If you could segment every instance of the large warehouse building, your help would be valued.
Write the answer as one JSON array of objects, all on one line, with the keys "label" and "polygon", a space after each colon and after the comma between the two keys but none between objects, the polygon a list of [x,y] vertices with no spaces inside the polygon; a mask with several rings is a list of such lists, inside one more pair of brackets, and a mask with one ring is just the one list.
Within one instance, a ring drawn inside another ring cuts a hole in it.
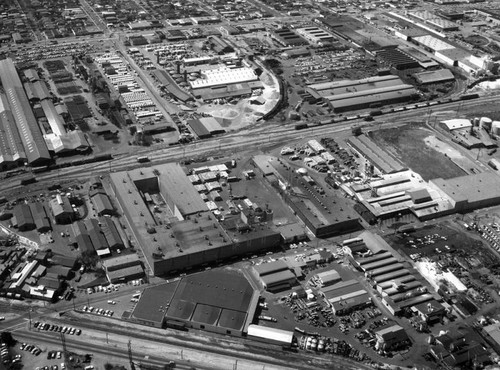
[{"label": "large warehouse building", "polygon": [[335,112],[341,112],[358,109],[376,107],[388,104],[408,101],[419,95],[412,85],[405,84],[398,76],[389,75],[387,76],[379,76],[356,80],[350,80],[334,81],[323,83],[309,85],[307,90],[314,100],[318,101],[322,100],[326,102],[333,108]]},{"label": "large warehouse building", "polygon": [[8,105],[7,98],[3,93],[0,93],[0,170],[4,170],[24,164],[27,160],[22,141],[16,126],[16,123]]},{"label": "large warehouse building", "polygon": [[263,156],[255,156],[253,160],[257,170],[260,174],[267,178],[270,183],[276,182],[281,188],[285,188],[289,185],[292,185],[290,191],[283,192],[282,197],[293,210],[311,232],[318,237],[325,237],[347,233],[360,229],[359,217],[352,207],[353,205],[350,201],[343,197],[332,196],[323,198],[315,195],[316,191],[313,186],[302,180],[296,180],[291,183],[290,173],[287,167],[275,157]]},{"label": "large warehouse building", "polygon": [[[119,205],[144,253],[148,264],[155,275],[163,275],[195,266],[201,265],[277,246],[281,240],[281,235],[266,224],[256,228],[242,220],[240,225],[221,224],[209,210],[207,205],[193,185],[180,165],[174,163],[170,163],[150,168],[143,168],[130,171],[111,173],[111,185]],[[245,223],[244,230],[239,227]]]},{"label": "large warehouse building", "polygon": [[158,327],[185,328],[201,329],[218,333],[240,336],[247,332],[249,326],[252,322],[259,298],[259,293],[241,273],[234,271],[209,271],[187,276],[178,281],[146,289],[137,304],[130,318],[145,325]]},{"label": "large warehouse building", "polygon": [[[3,127],[11,127],[10,123],[5,123],[6,120],[10,122],[10,118],[13,118],[20,136],[26,158],[29,164],[36,165],[43,164],[50,160],[50,155],[37,122],[27,98],[25,91],[23,89],[21,81],[18,75],[12,59],[8,58],[0,61],[0,78],[8,106],[3,109],[0,114],[7,118],[1,120]],[[10,134],[0,134],[2,138],[7,137],[12,138],[13,142],[16,143],[16,135],[11,132]],[[22,154],[20,149],[13,149],[18,155]],[[17,144],[14,144],[14,148],[17,148]],[[5,112],[10,111],[11,115]]]},{"label": "large warehouse building", "polygon": [[447,195],[454,211],[463,212],[467,212],[476,209],[494,206],[500,204],[500,188],[498,185],[498,178],[497,174],[490,172],[484,172],[479,174],[461,176],[445,180],[441,178],[431,180],[429,184],[431,187]]}]

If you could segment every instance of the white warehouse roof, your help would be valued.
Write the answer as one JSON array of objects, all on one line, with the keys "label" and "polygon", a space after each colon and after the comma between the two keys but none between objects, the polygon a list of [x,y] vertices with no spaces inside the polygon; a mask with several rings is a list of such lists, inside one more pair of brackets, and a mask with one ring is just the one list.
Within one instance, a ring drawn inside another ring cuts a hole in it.
[{"label": "white warehouse roof", "polygon": [[452,120],[446,120],[441,122],[445,125],[446,125],[447,129],[451,131],[454,130],[459,129],[468,128],[472,126],[470,120],[466,119],[450,119]]},{"label": "white warehouse roof", "polygon": [[413,39],[419,43],[430,48],[431,49],[435,51],[437,51],[449,49],[454,49],[455,47],[433,36],[429,35],[426,35],[422,36],[414,37]]},{"label": "white warehouse roof", "polygon": [[200,88],[223,85],[240,83],[243,82],[254,81],[258,79],[257,75],[254,73],[253,69],[247,67],[237,68],[231,68],[223,67],[215,69],[208,70],[202,71],[202,78],[195,80],[190,82],[192,88]]},{"label": "white warehouse roof", "polygon": [[280,342],[284,344],[291,345],[293,340],[293,332],[274,328],[267,327],[251,324],[248,328],[248,335],[251,336],[275,341]]}]

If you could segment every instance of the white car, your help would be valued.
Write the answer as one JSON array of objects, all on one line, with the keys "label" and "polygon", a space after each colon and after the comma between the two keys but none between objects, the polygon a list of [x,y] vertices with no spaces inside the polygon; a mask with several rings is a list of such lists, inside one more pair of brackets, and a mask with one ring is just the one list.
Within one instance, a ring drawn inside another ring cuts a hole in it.
[{"label": "white car", "polygon": [[294,149],[293,149],[289,147],[284,147],[283,149],[282,147],[280,154],[283,155],[293,154],[295,153]]}]

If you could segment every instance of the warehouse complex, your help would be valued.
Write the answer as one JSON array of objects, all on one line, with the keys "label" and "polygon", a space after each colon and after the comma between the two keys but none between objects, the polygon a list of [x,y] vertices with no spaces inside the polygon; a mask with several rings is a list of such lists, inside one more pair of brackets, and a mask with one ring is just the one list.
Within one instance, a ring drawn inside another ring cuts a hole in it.
[{"label": "warehouse complex", "polygon": [[[135,236],[141,247],[153,273],[157,275],[162,275],[194,266],[201,265],[277,246],[281,240],[281,234],[265,223],[259,223],[257,228],[254,224],[254,216],[240,212],[232,222],[220,222],[209,209],[217,209],[214,201],[204,200],[202,195],[206,197],[207,187],[214,200],[219,199],[218,190],[220,186],[215,172],[208,172],[189,178],[180,165],[171,163],[150,168],[143,168],[130,171],[111,173],[112,189]],[[200,177],[204,180],[197,186],[190,181],[198,182]],[[195,186],[202,192],[200,194]]]},{"label": "warehouse complex", "polygon": [[[487,69],[491,68],[491,64],[487,55],[477,56],[467,49],[449,41],[443,31],[448,32],[458,30],[458,24],[452,21],[448,20],[428,11],[415,11],[404,15],[397,12],[389,12],[385,14],[394,20],[403,24],[405,29],[394,30],[395,37],[396,36],[412,42],[422,49],[432,53],[435,59],[441,63],[450,66],[455,66],[460,68],[467,73],[474,74],[478,72],[482,69]],[[479,13],[482,14],[488,17],[486,13]]]},{"label": "warehouse complex", "polygon": [[225,271],[211,271],[190,275],[177,281],[154,287],[145,290],[131,315],[130,319],[149,326],[161,327],[202,329],[222,334],[241,336],[247,332],[249,326],[252,322],[259,299],[259,293],[241,273],[223,270]]},{"label": "warehouse complex", "polygon": [[368,232],[364,232],[357,238],[344,241],[344,249],[350,257],[350,260],[354,267],[363,272],[368,280],[373,286],[382,296],[381,303],[394,315],[399,315],[403,310],[423,304],[433,304],[436,308],[440,308],[439,313],[444,314],[441,304],[434,299],[438,296],[428,292],[427,288],[421,283],[421,277],[408,268],[401,256],[395,254],[389,246],[380,236]]},{"label": "warehouse complex", "polygon": [[275,157],[265,156],[255,156],[253,162],[258,173],[267,179],[271,184],[275,184],[283,190],[281,194],[286,203],[295,211],[298,216],[315,236],[324,237],[356,230],[361,227],[357,213],[352,208],[351,204],[346,198],[336,196],[324,197],[316,196],[314,186],[310,184],[301,177],[294,175],[291,176],[289,168],[282,162]]},{"label": "warehouse complex", "polygon": [[408,101],[417,96],[417,92],[413,86],[406,84],[397,76],[387,75],[389,76],[380,76],[357,80],[352,80],[334,81],[308,85],[307,91],[311,96],[313,101],[324,101],[328,103],[335,112],[342,112],[351,110],[375,107],[393,103]]},{"label": "warehouse complex", "polygon": [[4,169],[15,165],[27,163],[34,165],[46,164],[51,158],[43,137],[26,95],[12,59],[5,59],[0,61],[0,78],[3,90],[0,96],[0,164]]}]

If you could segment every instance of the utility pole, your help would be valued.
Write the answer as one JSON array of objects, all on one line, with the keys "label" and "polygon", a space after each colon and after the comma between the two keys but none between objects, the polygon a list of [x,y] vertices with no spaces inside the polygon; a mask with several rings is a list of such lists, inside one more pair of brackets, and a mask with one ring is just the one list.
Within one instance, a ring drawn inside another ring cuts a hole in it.
[{"label": "utility pole", "polygon": [[128,345],[128,349],[129,361],[131,370],[136,370],[135,365],[133,361],[132,350],[131,344],[131,340],[129,338]]}]

